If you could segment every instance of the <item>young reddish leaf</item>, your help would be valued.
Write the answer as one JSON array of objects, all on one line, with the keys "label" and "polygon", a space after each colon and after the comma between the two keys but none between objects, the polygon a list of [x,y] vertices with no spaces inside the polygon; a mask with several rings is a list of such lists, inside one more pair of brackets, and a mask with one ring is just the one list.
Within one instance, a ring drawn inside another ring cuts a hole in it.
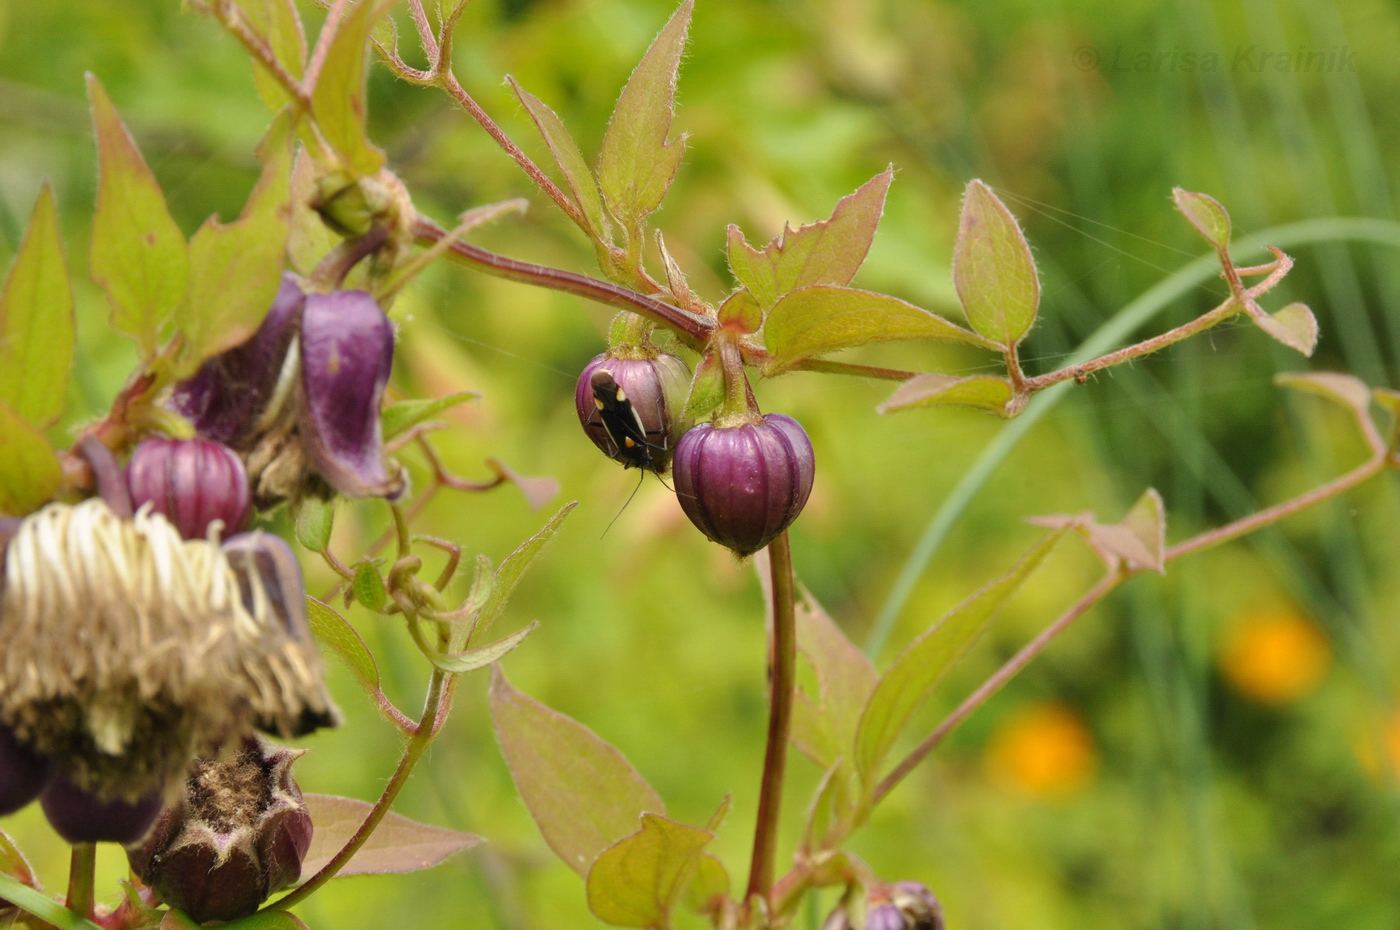
[{"label": "young reddish leaf", "polygon": [[32,887],[37,887],[37,880],[31,867],[20,850],[8,835],[0,830],[0,873]]},{"label": "young reddish leaf", "polygon": [[317,168],[314,161],[304,149],[297,149],[290,186],[291,212],[287,247],[288,257],[293,269],[303,276],[309,276],[318,264],[340,239],[324,222],[319,215],[310,205],[316,195]]},{"label": "young reddish leaf", "polygon": [[614,844],[599,855],[588,873],[586,884],[588,905],[596,917],[613,926],[640,928],[668,927],[670,912],[698,865],[705,848],[713,838],[712,832],[680,823],[649,812],[641,817],[641,829]]},{"label": "young reddish leaf", "polygon": [[[414,872],[435,866],[452,854],[482,844],[484,838],[463,832],[422,824],[389,812],[371,836],[338,873],[338,877],[366,874],[388,874]],[[307,879],[314,875],[338,853],[364,821],[373,805],[355,799],[306,793],[304,800],[315,825],[311,845],[303,861],[301,877]]]},{"label": "young reddish leaf", "polygon": [[188,269],[187,242],[169,212],[161,190],[99,81],[91,74],[86,75],[99,156],[99,185],[88,260],[93,279],[105,290],[111,309],[111,326],[136,340],[144,358],[154,355],[160,327],[184,297]]},{"label": "young reddish leaf", "polygon": [[[305,66],[307,50],[304,31],[293,0],[243,0],[241,7],[254,31],[262,37],[283,69],[294,78],[301,78]],[[282,85],[254,58],[253,65],[256,88],[261,98],[270,110],[276,113],[291,101]]]},{"label": "young reddish leaf", "polygon": [[51,188],[47,182],[42,187],[23,240],[0,295],[0,399],[29,424],[42,430],[52,425],[62,413],[75,339],[74,300],[58,229],[58,220]]},{"label": "young reddish leaf", "polygon": [[1231,236],[1231,222],[1227,211],[1218,201],[1206,194],[1190,192],[1178,187],[1173,189],[1172,198],[1176,207],[1203,238],[1217,250],[1223,250],[1228,248]]},{"label": "young reddish leaf", "polygon": [[[561,509],[545,526],[542,530],[519,547],[506,558],[495,572],[494,585],[481,610],[472,636],[484,636],[502,612],[510,596],[528,568],[557,533],[564,520],[577,506],[577,502],[571,502]],[[465,644],[454,642],[451,647],[455,651]]]},{"label": "young reddish leaf", "polygon": [[866,655],[850,641],[805,587],[796,610],[798,648],[815,672],[819,690],[813,697],[798,691],[794,717],[793,742],[819,766],[828,767],[841,757],[849,758],[862,712],[879,677]]},{"label": "young reddish leaf", "polygon": [[723,369],[714,354],[705,354],[697,362],[683,416],[688,422],[697,422],[717,407],[723,399],[724,393]]},{"label": "young reddish leaf", "polygon": [[176,324],[184,339],[183,368],[192,373],[207,359],[247,341],[256,332],[270,308],[280,286],[289,233],[292,113],[288,108],[275,121],[259,149],[264,169],[238,220],[226,226],[211,216],[192,237],[189,247],[189,273],[187,294],[176,310]]},{"label": "young reddish leaf", "polygon": [[381,415],[381,426],[384,440],[389,440],[406,432],[415,426],[428,420],[449,409],[467,401],[481,399],[480,391],[461,391],[437,398],[417,399],[405,400],[387,405]]},{"label": "young reddish leaf", "polygon": [[1072,528],[1082,535],[1109,568],[1116,569],[1122,564],[1135,571],[1146,570],[1165,573],[1165,512],[1160,493],[1149,487],[1119,523],[1102,525],[1091,511],[1072,516],[1060,514],[1029,518],[1031,524],[1057,529]]},{"label": "young reddish leaf", "polygon": [[912,714],[944,676],[989,626],[999,610],[1043,561],[1065,532],[1064,527],[1052,531],[1024,556],[1012,571],[985,586],[953,610],[910,644],[880,679],[862,715],[855,743],[855,764],[863,783],[872,787],[884,760]]},{"label": "young reddish leaf", "polygon": [[608,847],[634,832],[642,813],[665,813],[665,805],[620,752],[582,725],[513,689],[497,665],[493,670],[490,692],[491,711],[497,734],[518,791],[551,849],[580,876],[587,877],[594,860]]},{"label": "young reddish leaf", "polygon": [[1147,557],[1136,566],[1165,574],[1165,530],[1166,518],[1163,500],[1156,489],[1148,488],[1128,512],[1119,525],[1139,542]]},{"label": "young reddish leaf", "polygon": [[539,510],[560,493],[560,484],[557,479],[547,476],[521,476],[499,459],[492,457],[486,460],[486,464],[502,479],[516,486],[525,498],[532,510]]},{"label": "young reddish leaf", "polygon": [[729,325],[737,328],[741,333],[748,334],[756,332],[763,324],[762,308],[747,288],[740,288],[727,298],[718,310],[718,318],[721,325]]},{"label": "young reddish leaf", "polygon": [[25,516],[52,498],[62,483],[62,469],[54,450],[44,435],[17,415],[7,404],[0,402],[0,515]]},{"label": "young reddish leaf", "polygon": [[506,79],[527,111],[551,153],[573,196],[574,203],[579,206],[588,222],[584,229],[594,240],[603,241],[606,237],[607,225],[597,184],[580,150],[560,118],[548,105],[521,87],[515,79],[508,75]]},{"label": "young reddish leaf", "polygon": [[960,378],[936,373],[925,373],[905,381],[888,400],[877,408],[880,413],[917,408],[954,405],[972,407],[988,411],[1005,418],[1013,415],[1019,410],[1012,403],[1015,398],[1014,389],[1008,380],[993,376],[979,375]]},{"label": "young reddish leaf", "polygon": [[730,880],[726,869],[721,861],[711,853],[703,853],[696,865],[694,876],[685,890],[685,901],[688,908],[697,913],[704,914],[717,913],[729,896],[730,890]]},{"label": "young reddish leaf", "polygon": [[384,154],[369,141],[366,132],[367,101],[366,80],[369,35],[372,27],[398,0],[360,0],[344,18],[332,42],[312,95],[312,109],[323,138],[344,159],[345,167],[359,175],[372,175],[384,165]]},{"label": "young reddish leaf", "polygon": [[[1373,422],[1370,417],[1370,403],[1373,398],[1372,389],[1359,379],[1347,374],[1330,372],[1307,372],[1303,373],[1282,373],[1275,376],[1275,384],[1323,397],[1348,409],[1364,432]],[[1379,402],[1382,396],[1378,390],[1374,396]]]},{"label": "young reddish leaf", "polygon": [[674,299],[684,308],[690,308],[700,304],[691,288],[682,269],[672,256],[667,248],[662,231],[658,228],[655,232],[657,247],[662,259],[666,275],[668,287]]},{"label": "young reddish leaf", "polygon": [[334,515],[334,499],[324,502],[314,498],[305,498],[299,503],[295,516],[295,533],[298,540],[302,545],[313,552],[322,553],[328,546],[333,525]]},{"label": "young reddish leaf", "polygon": [[237,920],[218,925],[229,930],[308,930],[307,925],[290,912],[273,910],[259,912]]},{"label": "young reddish leaf", "polygon": [[772,307],[782,296],[799,287],[821,284],[845,286],[849,284],[865,260],[877,229],[893,174],[892,165],[839,202],[828,219],[794,229],[789,226],[761,250],[751,248],[736,225],[728,227],[728,257],[731,270],[737,280],[751,291],[765,309]]},{"label": "young reddish leaf", "polygon": [[975,179],[967,186],[953,256],[954,284],[970,324],[976,332],[1001,346],[1012,347],[1026,335],[1035,320],[1040,294],[1038,276],[1030,249],[1014,217],[1009,210],[983,182]]},{"label": "young reddish leaf", "polygon": [[639,227],[642,220],[659,206],[679,166],[684,149],[684,136],[668,141],[673,115],[677,72],[687,36],[694,0],[684,0],[649,48],[623,90],[609,122],[599,157],[598,179],[608,211],[629,232]]},{"label": "young reddish leaf", "polygon": [[1304,304],[1295,302],[1290,304],[1271,315],[1252,305],[1248,309],[1249,314],[1257,326],[1277,341],[1310,358],[1316,346],[1318,334],[1318,325],[1310,309]]},{"label": "young reddish leaf", "polygon": [[769,312],[764,325],[765,345],[773,358],[771,374],[787,369],[804,359],[863,344],[884,341],[922,339],[962,342],[987,347],[993,345],[987,340],[919,307],[888,295],[838,286],[816,285],[797,289],[783,297]]}]

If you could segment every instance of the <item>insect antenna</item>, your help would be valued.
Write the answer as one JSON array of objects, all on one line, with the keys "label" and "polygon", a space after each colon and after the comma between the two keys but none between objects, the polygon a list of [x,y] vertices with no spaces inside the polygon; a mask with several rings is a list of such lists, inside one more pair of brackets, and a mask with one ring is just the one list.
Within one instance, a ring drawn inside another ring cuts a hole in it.
[{"label": "insect antenna", "polygon": [[600,535],[600,539],[604,537],[628,507],[640,488],[646,473],[646,469],[639,469],[639,480],[625,503],[605,529]]}]

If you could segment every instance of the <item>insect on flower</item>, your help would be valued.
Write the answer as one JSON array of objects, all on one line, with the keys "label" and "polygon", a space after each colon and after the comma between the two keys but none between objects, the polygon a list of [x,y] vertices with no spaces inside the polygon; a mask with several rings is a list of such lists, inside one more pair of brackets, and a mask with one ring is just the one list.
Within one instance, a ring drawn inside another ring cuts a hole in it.
[{"label": "insect on flower", "polygon": [[592,441],[607,455],[627,468],[641,468],[660,475],[668,471],[676,441],[685,430],[679,414],[688,384],[689,372],[679,358],[664,353],[638,360],[598,355],[585,368],[577,384],[576,403],[580,421]]}]

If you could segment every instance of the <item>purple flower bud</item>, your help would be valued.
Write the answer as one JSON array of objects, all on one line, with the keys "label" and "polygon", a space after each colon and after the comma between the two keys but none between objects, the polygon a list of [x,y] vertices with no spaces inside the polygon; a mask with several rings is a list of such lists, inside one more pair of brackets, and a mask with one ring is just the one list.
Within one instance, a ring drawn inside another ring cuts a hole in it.
[{"label": "purple flower bud", "polygon": [[792,523],[805,505],[812,487],[815,466],[812,446],[801,426],[795,420],[780,414],[770,414],[760,423],[723,429],[702,423],[683,435],[677,445],[674,464],[674,484],[681,506],[694,525],[709,538],[745,557],[764,547]]},{"label": "purple flower bud", "polygon": [[678,440],[686,428],[682,415],[689,385],[690,373],[684,362],[676,356],[662,353],[651,359],[627,359],[598,355],[585,366],[576,384],[576,409],[586,434],[609,457],[623,463],[624,467],[642,467],[661,474],[669,467]]},{"label": "purple flower bud", "polygon": [[305,750],[286,750],[250,737],[237,755],[227,760],[197,760],[179,799],[162,814],[158,823],[140,846],[127,849],[131,868],[168,904],[184,911],[197,922],[233,920],[253,913],[273,892],[297,881],[312,838],[312,822],[291,772],[291,765]]},{"label": "purple flower bud", "polygon": [[249,341],[206,362],[194,376],[176,386],[172,398],[174,408],[192,421],[200,435],[241,449],[253,438],[261,418],[273,398],[291,345],[299,326],[305,297],[294,276],[285,273],[273,304],[260,327]]},{"label": "purple flower bud", "polygon": [[884,904],[870,909],[867,913],[865,930],[907,930],[905,915],[896,907],[892,904]]},{"label": "purple flower bud", "polygon": [[931,890],[919,882],[909,881],[896,882],[891,891],[891,902],[905,915],[909,930],[944,930],[944,918],[941,904]]},{"label": "purple flower bud", "polygon": [[394,337],[392,325],[373,297],[363,291],[344,291],[307,296],[303,317],[301,353],[304,394],[299,425],[302,444],[310,465],[339,492],[352,496],[396,496],[402,489],[402,479],[388,476],[383,455],[380,406],[392,366]]},{"label": "purple flower bud", "polygon": [[145,440],[134,451],[127,465],[127,478],[134,504],[138,507],[148,502],[174,525],[185,539],[207,538],[209,526],[215,519],[223,521],[225,535],[241,531],[251,515],[251,491],[242,461],[232,449],[219,443],[203,439],[179,440],[158,437]]},{"label": "purple flower bud", "polygon": [[48,785],[52,772],[51,764],[48,759],[33,752],[18,742],[10,728],[0,723],[0,816],[8,815],[24,807],[40,795]]},{"label": "purple flower bud", "polygon": [[60,772],[55,775],[41,798],[41,806],[51,826],[68,843],[113,842],[129,845],[144,837],[158,816],[163,805],[163,791],[158,789],[134,802],[122,800],[101,801],[94,795],[77,787]]}]

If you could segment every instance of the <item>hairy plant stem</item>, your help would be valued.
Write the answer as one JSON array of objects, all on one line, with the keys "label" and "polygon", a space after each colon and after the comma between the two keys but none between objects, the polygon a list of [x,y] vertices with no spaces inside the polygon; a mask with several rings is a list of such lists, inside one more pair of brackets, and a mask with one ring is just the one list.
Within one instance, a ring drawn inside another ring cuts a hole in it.
[{"label": "hairy plant stem", "polygon": [[79,843],[71,846],[70,869],[66,902],[67,908],[85,919],[92,919],[94,915],[96,843]]},{"label": "hairy plant stem", "polygon": [[435,669],[430,679],[424,710],[419,720],[416,731],[408,740],[397,767],[374,806],[349,840],[323,868],[302,885],[273,904],[266,906],[262,910],[283,910],[303,901],[336,875],[371,836],[389,810],[408,779],[413,769],[439,731],[451,688],[451,680],[456,677]]},{"label": "hairy plant stem", "polygon": [[796,661],[795,588],[793,577],[789,538],[786,529],[768,547],[771,574],[772,614],[770,633],[770,715],[759,803],[746,900],[756,895],[768,901],[773,886],[777,840],[786,758],[790,734],[795,687]]}]

